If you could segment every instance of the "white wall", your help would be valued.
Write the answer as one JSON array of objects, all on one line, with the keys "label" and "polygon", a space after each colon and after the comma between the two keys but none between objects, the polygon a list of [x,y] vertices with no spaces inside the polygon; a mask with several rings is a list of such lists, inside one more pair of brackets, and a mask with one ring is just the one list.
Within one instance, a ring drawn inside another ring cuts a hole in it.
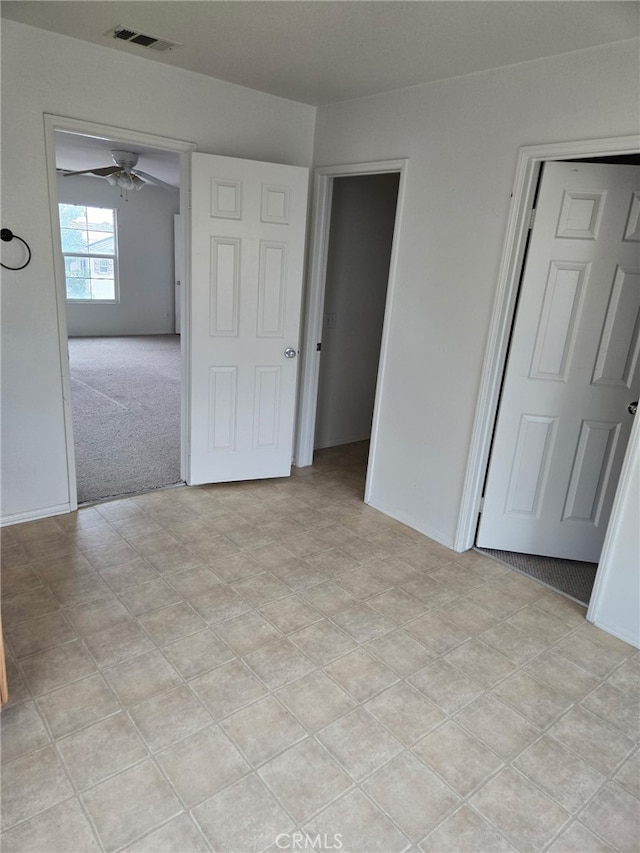
[{"label": "white wall", "polygon": [[327,447],[366,439],[370,436],[391,252],[399,177],[395,174],[334,178],[324,308],[325,314],[336,314],[336,327],[323,329],[315,439],[315,447]]},{"label": "white wall", "polygon": [[175,332],[174,261],[174,216],[179,210],[179,194],[149,185],[138,191],[128,192],[126,199],[117,188],[111,187],[104,179],[79,176],[68,178],[58,176],[58,202],[116,209],[119,282],[119,302],[110,304],[66,303],[67,332],[69,336],[167,334]]},{"label": "white wall", "polygon": [[635,422],[630,438],[627,453],[614,508],[615,519],[607,533],[588,614],[588,618],[600,627],[640,649],[640,422]]},{"label": "white wall", "polygon": [[66,509],[70,503],[62,402],[61,369],[53,271],[54,267],[45,153],[43,116],[45,112],[193,142],[204,152],[309,166],[312,156],[315,109],[133,56],[5,20],[2,25],[2,174],[3,225],[28,240],[34,253],[30,267],[20,272],[3,272],[2,293],[2,455],[3,521],[12,521]]},{"label": "white wall", "polygon": [[638,132],[638,40],[629,41],[318,109],[314,160],[320,166],[409,157],[407,185],[399,242],[396,290],[390,320],[390,336],[380,409],[380,420],[371,504],[452,546],[458,517],[480,378],[519,146],[629,134]]}]

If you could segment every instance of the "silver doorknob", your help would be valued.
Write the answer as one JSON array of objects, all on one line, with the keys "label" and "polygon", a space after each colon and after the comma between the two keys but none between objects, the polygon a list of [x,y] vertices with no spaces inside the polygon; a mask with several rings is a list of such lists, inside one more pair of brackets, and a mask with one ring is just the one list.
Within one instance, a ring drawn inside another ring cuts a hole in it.
[{"label": "silver doorknob", "polygon": [[627,408],[629,413],[632,415],[635,415],[637,411],[638,405],[638,401],[634,401],[629,403]]},{"label": "silver doorknob", "polygon": [[289,359],[293,359],[297,356],[297,352],[294,348],[290,347],[288,347],[284,352],[284,356]]}]

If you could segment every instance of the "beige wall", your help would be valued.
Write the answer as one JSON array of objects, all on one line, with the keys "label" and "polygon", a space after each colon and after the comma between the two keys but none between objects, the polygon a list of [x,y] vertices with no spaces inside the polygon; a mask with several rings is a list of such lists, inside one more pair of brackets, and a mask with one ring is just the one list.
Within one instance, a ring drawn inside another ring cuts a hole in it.
[{"label": "beige wall", "polygon": [[171,67],[23,25],[2,20],[2,182],[3,224],[30,242],[34,257],[29,267],[21,272],[3,273],[2,292],[2,515],[5,522],[64,510],[69,500],[53,253],[45,155],[43,113],[48,113],[193,142],[203,152],[308,166],[312,157],[315,109]]},{"label": "beige wall", "polygon": [[375,474],[371,495],[373,505],[446,544],[453,544],[460,508],[474,416],[519,148],[525,145],[624,135],[638,132],[638,40],[623,42],[318,109],[314,158],[316,166],[409,158],[405,195],[399,238],[396,288],[390,317],[388,357],[383,375]]},{"label": "beige wall", "polygon": [[[638,40],[625,42],[318,109],[314,159],[318,166],[409,157],[406,200],[399,242],[397,285],[390,321],[390,335],[381,401],[378,463],[372,499],[374,505],[448,544],[453,541],[518,149],[521,145],[628,134],[638,131]],[[3,224],[30,241],[34,257],[26,271],[3,274],[2,301],[3,339],[3,518],[10,521],[63,508],[69,499],[51,232],[43,131],[44,112],[193,141],[201,151],[301,165],[311,163],[316,111],[312,108],[124,54],[114,64],[111,50],[4,20],[2,31],[2,168]]]}]

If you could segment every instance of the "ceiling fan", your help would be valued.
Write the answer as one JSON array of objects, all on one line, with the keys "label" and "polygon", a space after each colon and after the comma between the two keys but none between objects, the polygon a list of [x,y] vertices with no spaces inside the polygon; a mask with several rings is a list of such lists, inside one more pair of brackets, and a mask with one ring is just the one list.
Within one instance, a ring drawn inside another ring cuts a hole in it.
[{"label": "ceiling fan", "polygon": [[113,186],[125,191],[134,189],[139,190],[147,184],[153,185],[169,191],[177,191],[177,188],[147,173],[135,168],[139,158],[138,153],[120,150],[111,150],[111,155],[115,165],[111,166],[95,168],[78,171],[71,171],[63,169],[57,169],[65,177],[80,175],[91,175],[104,178]]}]

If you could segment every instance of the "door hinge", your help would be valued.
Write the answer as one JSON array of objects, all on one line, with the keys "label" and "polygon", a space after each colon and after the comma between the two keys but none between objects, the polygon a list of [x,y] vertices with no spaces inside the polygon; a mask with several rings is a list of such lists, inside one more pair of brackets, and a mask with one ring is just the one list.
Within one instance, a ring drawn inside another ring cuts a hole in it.
[{"label": "door hinge", "polygon": [[483,512],[485,499],[483,495],[479,500],[478,507],[478,514],[480,514]]},{"label": "door hinge", "polygon": [[536,215],[536,210],[537,209],[533,208],[530,213],[530,216],[528,226],[528,230],[529,230],[533,229],[535,221]]},{"label": "door hinge", "polygon": [[321,346],[322,346],[321,342],[318,342],[316,346],[316,351],[320,352],[321,350]]}]

